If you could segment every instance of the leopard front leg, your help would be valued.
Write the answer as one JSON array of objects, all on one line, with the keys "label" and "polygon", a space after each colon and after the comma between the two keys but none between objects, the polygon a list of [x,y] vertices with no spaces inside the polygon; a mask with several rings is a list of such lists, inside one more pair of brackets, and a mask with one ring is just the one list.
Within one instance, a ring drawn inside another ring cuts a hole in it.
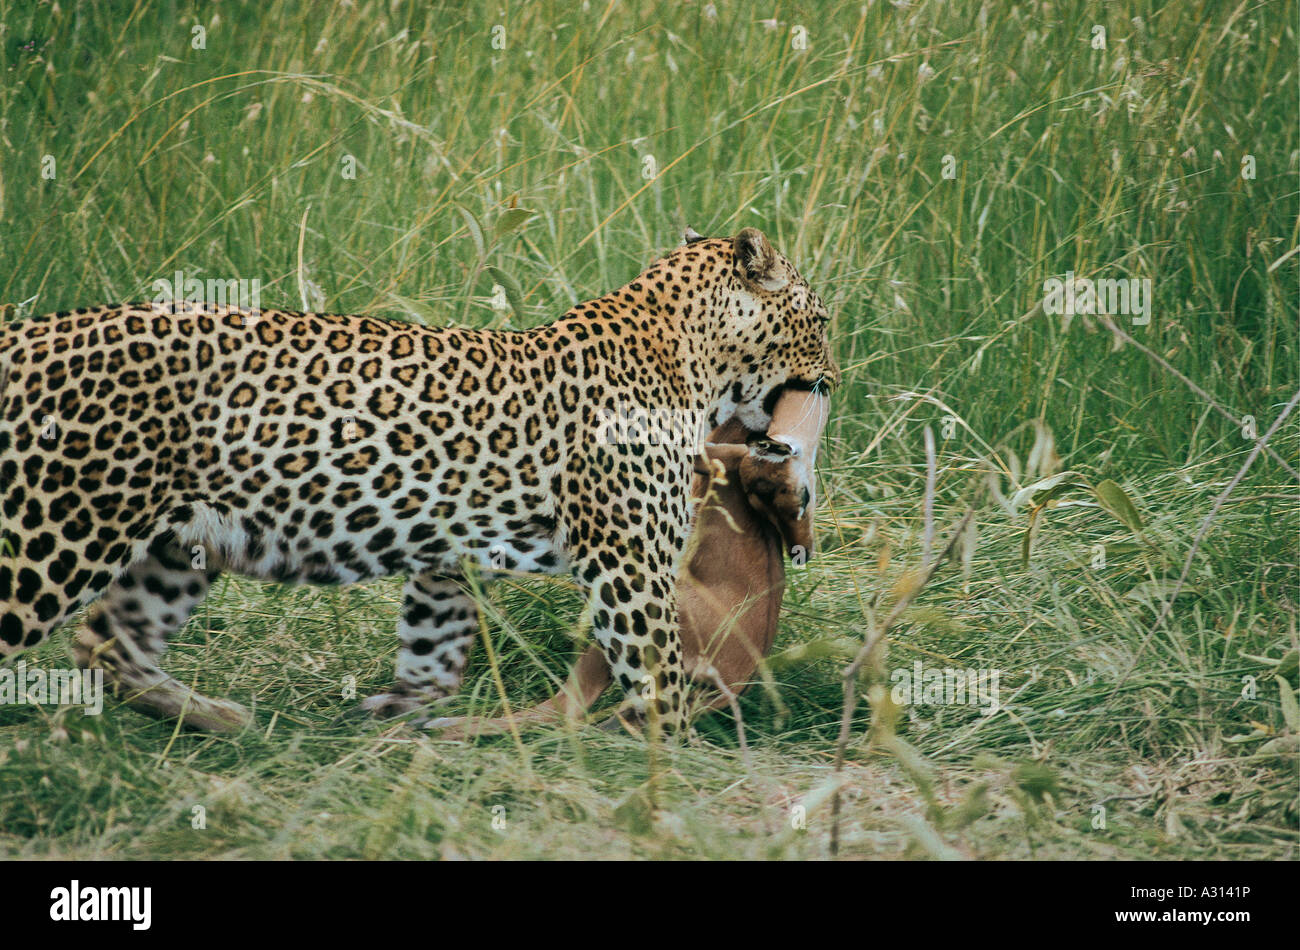
[{"label": "leopard front leg", "polygon": [[381,717],[399,716],[453,694],[458,690],[478,626],[477,604],[458,578],[430,572],[411,576],[405,585],[398,632],[401,643],[398,654],[395,683],[391,691],[369,697],[362,702],[362,707]]},{"label": "leopard front leg", "polygon": [[648,575],[634,560],[612,569],[601,569],[590,585],[590,595],[593,637],[603,650],[614,680],[625,691],[627,711],[643,722],[652,716],[666,732],[675,732],[682,726],[686,707],[683,653],[678,624],[674,577],[667,574]]},{"label": "leopard front leg", "polygon": [[630,718],[676,733],[684,725],[686,680],[676,598],[676,576],[689,528],[687,498],[691,484],[694,454],[689,447],[662,443],[652,445],[592,439],[568,461],[564,483],[565,533],[568,558],[576,580],[588,590],[593,636],[606,657],[613,680],[623,689]]}]

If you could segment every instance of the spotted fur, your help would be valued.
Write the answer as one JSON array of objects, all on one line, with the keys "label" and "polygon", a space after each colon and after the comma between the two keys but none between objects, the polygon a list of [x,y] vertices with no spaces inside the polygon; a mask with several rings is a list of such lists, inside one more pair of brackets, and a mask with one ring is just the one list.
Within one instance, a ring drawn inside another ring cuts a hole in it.
[{"label": "spotted fur", "polygon": [[243,706],[194,694],[158,666],[166,644],[223,569],[279,582],[335,584],[405,573],[395,686],[363,704],[380,715],[408,712],[457,690],[478,624],[475,603],[464,582],[468,564],[484,571],[568,572],[589,592],[593,632],[633,710],[678,726],[685,688],[673,586],[688,527],[693,448],[685,444],[617,444],[599,436],[600,410],[630,405],[695,414],[709,428],[732,416],[761,432],[781,386],[828,386],[836,381],[822,301],[760,232],[747,228],[733,239],[691,239],[626,286],[573,308],[551,324],[520,332],[435,328],[363,317],[214,307],[198,304],[110,306],[66,312],[5,326],[0,333],[0,656],[34,646],[79,608],[94,603],[75,639],[78,662],[104,668],[121,696],[142,710],[211,729],[237,729],[249,720]]}]

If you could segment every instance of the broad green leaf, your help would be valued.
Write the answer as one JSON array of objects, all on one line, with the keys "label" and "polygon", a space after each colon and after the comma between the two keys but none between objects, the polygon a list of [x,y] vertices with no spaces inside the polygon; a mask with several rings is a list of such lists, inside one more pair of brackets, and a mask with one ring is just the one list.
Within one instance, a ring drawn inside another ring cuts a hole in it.
[{"label": "broad green leaf", "polygon": [[486,246],[483,231],[476,217],[467,209],[462,206],[457,206],[465,222],[476,249],[477,256],[480,261],[486,256]]},{"label": "broad green leaf", "polygon": [[[1106,542],[1104,546],[1104,554],[1107,565],[1123,563],[1129,556],[1143,552],[1145,548],[1141,545],[1133,542]],[[1091,567],[1093,555],[1091,550],[1092,540],[1087,538],[1089,550],[1081,556],[1069,556],[1069,560],[1072,566],[1082,569]],[[1076,538],[1081,536],[1075,533]]]},{"label": "broad green leaf", "polygon": [[1283,718],[1291,732],[1300,733],[1300,707],[1297,703],[1297,699],[1288,682],[1278,675],[1275,679],[1278,684]]},{"label": "broad green leaf", "polygon": [[[1087,484],[1080,480],[1078,473],[1067,470],[1037,481],[1018,490],[1012,498],[1010,503],[1013,509],[1018,509],[1024,504],[1032,499],[1039,504],[1058,495],[1062,491],[1068,488]],[[1052,493],[1043,498],[1034,498],[1041,493]]]},{"label": "broad green leaf", "polygon": [[522,319],[524,315],[522,295],[520,288],[516,280],[511,275],[499,268],[491,265],[486,268],[494,281],[504,289],[507,299],[516,317]]},{"label": "broad green leaf", "polygon": [[532,209],[518,208],[512,208],[504,211],[495,226],[495,233],[498,238],[505,236],[521,227],[535,213]]},{"label": "broad green leaf", "polygon": [[1265,734],[1257,733],[1247,733],[1224,737],[1222,741],[1228,744],[1239,744],[1249,742],[1259,741],[1269,737]]},{"label": "broad green leaf", "polygon": [[1114,480],[1107,479],[1096,485],[1093,490],[1102,506],[1122,523],[1135,532],[1140,531],[1143,526],[1140,514],[1130,498]]},{"label": "broad green leaf", "polygon": [[1117,542],[1105,544],[1105,552],[1108,560],[1113,559],[1114,557],[1134,554],[1142,552],[1144,549],[1142,545],[1134,542]]}]

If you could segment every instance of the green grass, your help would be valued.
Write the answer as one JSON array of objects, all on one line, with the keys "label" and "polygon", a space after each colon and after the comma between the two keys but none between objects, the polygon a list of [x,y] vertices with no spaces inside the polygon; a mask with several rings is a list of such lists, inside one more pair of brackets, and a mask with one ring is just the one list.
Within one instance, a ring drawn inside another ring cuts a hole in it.
[{"label": "green grass", "polygon": [[[60,4],[0,2],[0,300],[20,315],[153,295],[152,282],[182,269],[188,276],[260,279],[263,303],[444,323],[499,324],[492,284],[518,284],[517,325],[534,325],[629,280],[690,225],[709,236],[760,226],[826,298],[844,378],[824,445],[818,557],[793,574],[768,688],[744,696],[747,755],[728,714],[700,721],[695,741],[660,750],[627,736],[547,731],[464,746],[341,715],[391,676],[397,582],[334,591],[222,581],[178,639],[168,667],[208,692],[255,704],[260,728],[234,739],[186,734],[118,708],[99,717],[30,706],[0,707],[0,854],[33,857],[826,857],[843,668],[920,564],[927,425],[937,434],[936,522],[943,540],[981,483],[975,532],[919,595],[868,669],[864,693],[913,663],[1001,670],[1004,711],[876,703],[856,706],[843,776],[842,856],[1296,858],[1298,758],[1283,707],[1296,685],[1295,663],[1275,664],[1297,645],[1297,485],[1275,458],[1261,454],[1211,524],[1167,622],[1147,636],[1203,522],[1253,442],[1179,379],[1103,328],[1037,311],[1049,276],[1152,278],[1152,323],[1124,329],[1262,435],[1297,389],[1298,89],[1295,3],[815,3],[764,8],[772,29],[744,4],[518,4],[503,21],[458,4]],[[544,696],[564,672],[582,607],[561,583],[529,579],[490,591],[491,629],[512,704]],[[1143,519],[1134,531],[1072,490],[1045,512],[1027,564],[1020,553],[1029,514],[996,501],[1060,467],[1123,486]],[[492,711],[500,700],[480,648],[459,705]],[[1269,443],[1293,468],[1300,459],[1295,416]],[[25,659],[66,666],[66,633]],[[514,204],[536,212],[521,225],[505,213]],[[206,26],[206,49],[191,48],[194,25]]]}]

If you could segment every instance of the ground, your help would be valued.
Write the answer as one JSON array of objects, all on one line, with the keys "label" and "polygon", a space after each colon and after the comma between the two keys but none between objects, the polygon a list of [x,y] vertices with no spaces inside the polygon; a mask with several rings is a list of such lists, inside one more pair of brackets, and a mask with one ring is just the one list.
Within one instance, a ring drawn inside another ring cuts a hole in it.
[{"label": "ground", "polygon": [[[690,226],[709,236],[760,226],[827,300],[844,386],[836,394],[820,465],[819,552],[792,577],[768,681],[742,698],[743,746],[730,713],[701,721],[692,740],[666,747],[607,732],[550,730],[465,745],[345,714],[391,679],[399,581],[341,589],[292,588],[224,578],[179,637],[167,663],[181,680],[254,706],[259,728],[234,738],[193,735],[111,706],[100,717],[48,706],[0,705],[0,854],[9,857],[593,857],[816,858],[832,854],[834,788],[841,788],[836,854],[847,858],[1295,858],[1297,845],[1297,415],[1248,458],[1300,387],[1297,356],[1296,4],[1214,5],[1194,19],[1177,7],[1123,0],[1104,4],[808,3],[755,14],[744,4],[531,4],[508,15],[381,3],[89,8],[22,5],[0,9],[0,298],[5,318],[154,294],[155,279],[259,279],[262,303],[478,326],[532,326],[627,281]],[[544,696],[563,674],[583,625],[577,595],[560,581],[518,578],[484,593],[492,658],[479,646],[458,709],[500,710],[499,679],[512,706]],[[1067,275],[1149,281],[1149,312],[1116,315],[1117,336],[1097,316],[1044,313],[1045,281]],[[889,692],[915,665],[999,673],[999,710],[963,703],[894,705]],[[841,769],[836,764],[846,666],[901,599],[911,598],[858,682]],[[938,551],[973,503],[973,528],[919,590],[929,507]],[[66,632],[23,659],[47,668],[69,665]],[[926,428],[934,435],[934,488],[927,506]],[[1021,492],[1060,471],[1076,475]]]}]

